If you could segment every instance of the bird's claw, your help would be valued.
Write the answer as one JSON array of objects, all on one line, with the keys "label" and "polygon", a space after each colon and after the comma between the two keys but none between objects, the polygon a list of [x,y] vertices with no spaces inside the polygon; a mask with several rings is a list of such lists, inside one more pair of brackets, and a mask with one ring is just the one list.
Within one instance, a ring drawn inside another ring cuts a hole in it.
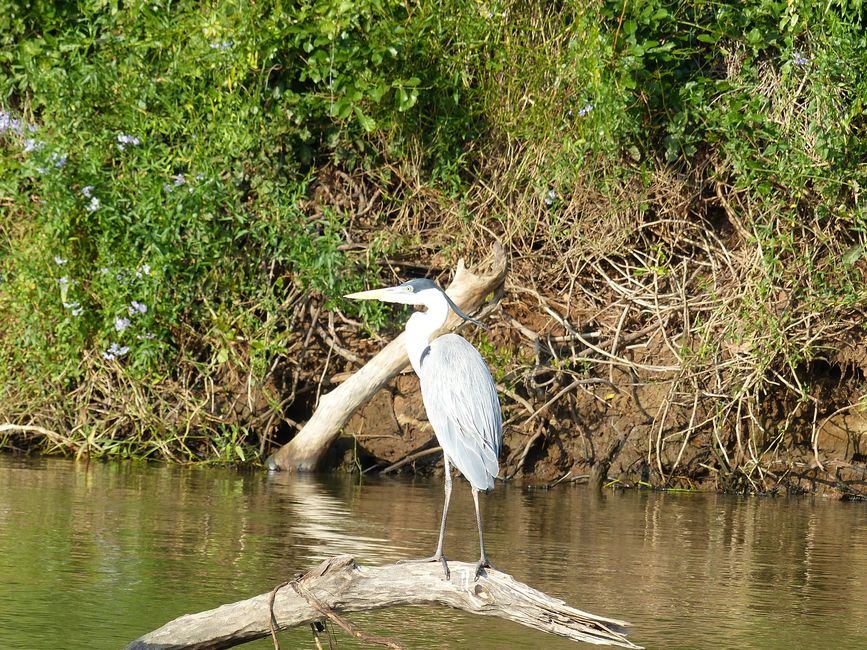
[{"label": "bird's claw", "polygon": [[444,572],[445,579],[450,581],[450,570],[448,566],[446,558],[441,554],[436,554],[430,557],[421,559],[409,559],[399,560],[397,564],[410,563],[418,563],[441,562]]},{"label": "bird's claw", "polygon": [[494,569],[487,557],[483,557],[477,562],[474,574],[474,581],[477,581],[483,572],[484,569]]}]

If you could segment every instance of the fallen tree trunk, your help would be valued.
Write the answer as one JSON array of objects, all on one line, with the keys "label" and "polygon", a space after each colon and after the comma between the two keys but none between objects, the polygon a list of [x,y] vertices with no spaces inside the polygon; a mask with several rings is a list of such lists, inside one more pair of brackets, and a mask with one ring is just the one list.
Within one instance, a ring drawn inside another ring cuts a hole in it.
[{"label": "fallen tree trunk", "polygon": [[[627,623],[583,612],[515,580],[510,575],[491,569],[474,582],[475,564],[450,561],[451,580],[444,579],[440,562],[396,564],[376,567],[360,567],[352,556],[344,555],[327,560],[305,575],[271,592],[204,612],[180,617],[132,642],[126,650],[201,650],[227,648],[267,636],[275,629],[281,630],[330,618],[347,627],[337,614],[406,605],[444,605],[472,613],[506,619],[540,631],[583,642],[632,648],[641,648],[625,639]],[[399,641],[376,639],[376,643],[401,648]],[[362,632],[352,632],[355,637],[373,640]]]},{"label": "fallen tree trunk", "polygon": [[[266,460],[266,466],[272,470],[313,470],[353,414],[403,369],[408,365],[403,333],[348,379],[332,391],[321,397],[319,405],[309,420],[290,442],[284,445]],[[472,273],[465,268],[463,260],[459,261],[453,281],[446,292],[464,311],[471,312],[478,308],[487,296],[503,284],[507,266],[506,255],[498,242],[493,249],[490,272],[482,274]],[[454,327],[461,319],[452,313],[444,329]]]}]

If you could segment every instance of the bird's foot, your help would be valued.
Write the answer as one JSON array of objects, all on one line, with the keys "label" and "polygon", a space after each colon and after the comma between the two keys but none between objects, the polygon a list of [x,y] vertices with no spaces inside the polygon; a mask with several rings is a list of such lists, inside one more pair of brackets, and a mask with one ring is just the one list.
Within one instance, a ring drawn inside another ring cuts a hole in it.
[{"label": "bird's foot", "polygon": [[477,581],[484,569],[492,569],[494,568],[491,564],[487,556],[482,556],[476,565],[474,576],[474,581]]},{"label": "bird's foot", "polygon": [[450,571],[445,557],[441,554],[436,554],[430,557],[421,559],[409,559],[399,560],[397,564],[410,563],[419,563],[440,562],[444,570],[444,575],[446,580],[450,580]]}]

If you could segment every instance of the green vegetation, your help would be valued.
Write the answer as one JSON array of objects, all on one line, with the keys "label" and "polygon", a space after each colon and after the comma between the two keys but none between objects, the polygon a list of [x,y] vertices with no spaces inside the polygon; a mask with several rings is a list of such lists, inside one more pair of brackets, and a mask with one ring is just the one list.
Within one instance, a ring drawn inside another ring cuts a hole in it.
[{"label": "green vegetation", "polygon": [[[551,301],[567,324],[595,312],[593,325],[617,337],[665,321],[667,360],[638,363],[679,366],[668,397],[674,405],[685,394],[713,394],[718,401],[676,417],[676,408],[660,410],[653,436],[680,426],[685,444],[697,422],[713,433],[721,473],[752,472],[776,435],[754,416],[781,385],[800,405],[816,402],[806,371],[845,338],[861,335],[865,287],[867,152],[867,20],[861,0],[817,4],[805,1],[536,3],[459,1],[410,3],[390,0],[64,2],[0,0],[0,318],[0,420],[57,432],[38,439],[45,448],[97,455],[146,455],[181,459],[252,460],[285,416],[304,417],[330,358],[309,340],[333,332],[337,309],[375,329],[387,322],[381,307],[345,305],[338,296],[382,275],[382,258],[448,267],[458,256],[483,252],[494,235],[506,243],[514,260],[512,278]],[[497,341],[497,374],[517,389],[533,364]],[[555,373],[589,366],[572,348],[552,358]],[[657,447],[652,462],[663,480],[679,466]],[[29,446],[16,436],[7,445]]]}]

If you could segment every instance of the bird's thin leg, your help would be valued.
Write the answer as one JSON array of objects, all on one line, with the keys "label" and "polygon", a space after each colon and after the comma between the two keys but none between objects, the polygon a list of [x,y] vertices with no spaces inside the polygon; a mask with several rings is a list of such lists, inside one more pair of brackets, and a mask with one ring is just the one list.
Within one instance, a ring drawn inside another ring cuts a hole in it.
[{"label": "bird's thin leg", "polygon": [[443,554],[444,535],[452,487],[451,467],[447,456],[444,453],[444,466],[445,470],[444,489],[444,503],[440,531],[437,547],[434,556],[420,560],[404,560],[400,562],[432,562],[437,561],[442,563],[446,580],[450,579],[450,571],[446,559]]},{"label": "bird's thin leg", "polygon": [[480,559],[476,566],[475,578],[477,580],[483,568],[492,568],[485,549],[482,520],[480,512],[478,490],[472,487],[472,494],[474,502],[479,535],[480,547]]},{"label": "bird's thin leg", "polygon": [[444,503],[439,537],[434,559],[441,559],[448,578],[449,571],[444,559],[443,552],[444,536],[449,505],[450,498],[452,490],[452,483],[451,468],[448,458],[444,453],[444,466],[445,470],[444,485]]}]

